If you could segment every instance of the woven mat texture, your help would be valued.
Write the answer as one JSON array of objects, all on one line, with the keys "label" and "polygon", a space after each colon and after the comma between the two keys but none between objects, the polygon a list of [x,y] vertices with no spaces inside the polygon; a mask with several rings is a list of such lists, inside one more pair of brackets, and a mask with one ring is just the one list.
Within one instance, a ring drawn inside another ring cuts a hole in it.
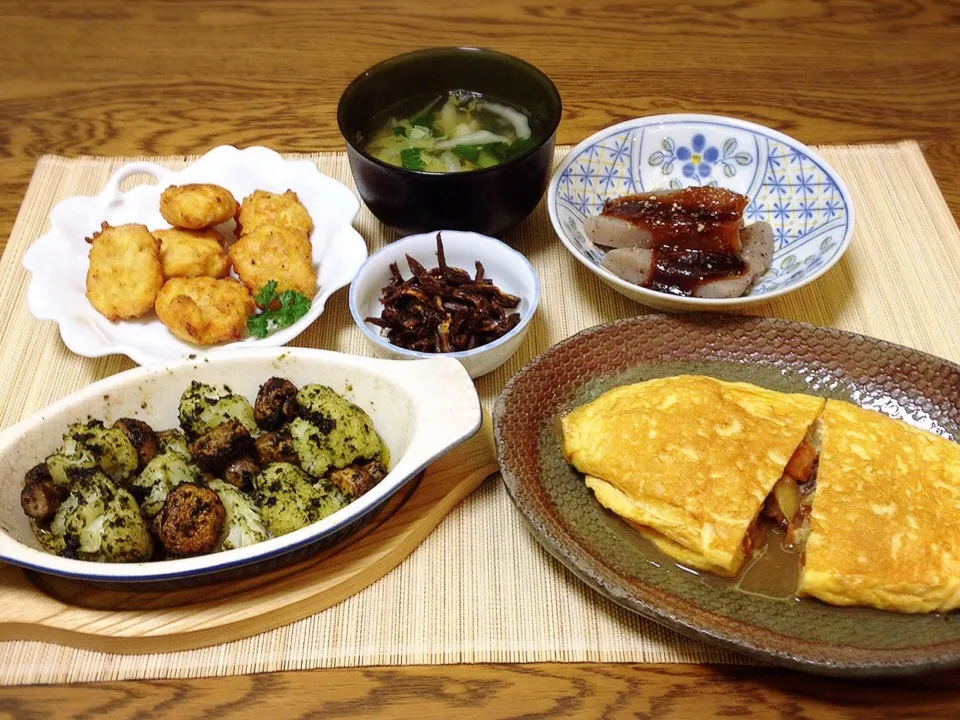
[{"label": "woven mat texture", "polygon": [[[678,635],[614,605],[587,588],[542,550],[527,530],[498,479],[492,479],[451,514],[405,562],[372,586],[325,612],[256,637],[195,651],[133,656],[80,651],[39,642],[0,642],[0,684],[82,682],[137,678],[180,678],[328,667],[447,663],[573,661],[652,663],[742,663],[741,658]],[[753,312],[846,329],[918,348],[960,362],[960,233],[916,142],[893,145],[818,148],[847,182],[856,206],[856,232],[843,262],[812,285],[760,307]],[[133,366],[124,356],[90,359],[74,356],[62,345],[55,324],[34,321],[25,306],[28,276],[19,263],[26,248],[48,228],[48,214],[58,201],[77,194],[95,195],[115,170],[132,159],[147,159],[177,169],[194,158],[43,158],[38,163],[0,265],[0,424],[3,428],[85,384]],[[510,376],[550,345],[592,325],[647,312],[602,284],[566,251],[551,228],[544,203],[505,239],[530,258],[541,280],[543,298],[524,345],[506,365],[477,383],[487,408]],[[345,290],[334,295],[323,316],[294,344],[362,354],[369,352],[350,318]],[[395,238],[364,208],[355,222],[372,252]],[[341,152],[310,155],[321,171],[354,188],[346,158]],[[570,147],[557,147],[558,163]]]}]

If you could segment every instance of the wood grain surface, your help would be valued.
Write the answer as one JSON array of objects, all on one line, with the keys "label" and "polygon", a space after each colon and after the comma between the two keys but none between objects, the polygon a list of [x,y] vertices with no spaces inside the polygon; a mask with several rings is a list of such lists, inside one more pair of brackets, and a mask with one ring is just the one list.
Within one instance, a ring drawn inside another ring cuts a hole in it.
[{"label": "wood grain surface", "polygon": [[960,686],[955,675],[936,675],[910,681],[856,682],[806,676],[757,667],[693,665],[645,665],[533,664],[510,666],[481,665],[323,670],[195,680],[146,681],[46,687],[0,688],[0,717],[41,719],[63,717],[67,713],[93,718],[234,718],[247,717],[341,719],[393,718],[415,720],[485,718],[533,719],[547,717],[671,720],[698,720],[709,717],[829,720],[938,719],[956,718],[960,700]]},{"label": "wood grain surface", "polygon": [[652,113],[698,111],[733,115],[769,125],[811,144],[872,142],[914,138],[921,142],[956,217],[960,215],[960,177],[954,168],[960,148],[960,3],[949,0],[726,0],[686,3],[652,0],[640,3],[567,1],[548,3],[501,0],[439,4],[422,0],[294,2],[290,0],[108,1],[0,0],[0,240],[7,237],[37,157],[45,153],[110,155],[198,153],[218,144],[264,144],[284,152],[342,148],[334,112],[344,86],[370,64],[402,51],[438,44],[470,44],[497,48],[532,61],[555,80],[565,104],[558,142],[574,143],[610,123]]},{"label": "wood grain surface", "polygon": [[[570,144],[611,123],[651,113],[697,111],[733,115],[770,125],[811,144],[874,142],[913,138],[919,140],[956,218],[960,216],[960,51],[960,4],[954,0],[721,0],[717,2],[552,2],[504,0],[442,4],[417,0],[366,3],[350,0],[321,2],[206,0],[201,2],[0,0],[0,243],[5,243],[37,157],[45,153],[117,155],[199,153],[221,143],[267,145],[284,152],[341,148],[334,113],[339,94],[350,79],[372,63],[396,53],[429,45],[468,44],[497,48],[532,61],[555,80],[566,105],[557,141]],[[529,665],[379,668],[332,670],[247,677],[0,690],[0,712],[10,717],[171,715],[234,717],[256,708],[282,716],[374,717],[537,717],[553,714],[587,717],[950,717],[960,705],[960,674],[878,684],[810,678],[781,670],[710,666]]]}]

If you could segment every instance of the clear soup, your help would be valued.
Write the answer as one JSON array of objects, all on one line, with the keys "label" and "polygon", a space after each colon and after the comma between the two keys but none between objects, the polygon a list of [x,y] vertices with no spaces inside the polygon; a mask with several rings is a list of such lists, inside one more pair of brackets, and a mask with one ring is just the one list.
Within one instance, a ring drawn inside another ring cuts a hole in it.
[{"label": "clear soup", "polygon": [[375,118],[372,124],[374,133],[363,149],[369,154],[386,163],[412,170],[441,173],[470,171],[496,166],[538,145],[536,127],[526,109],[493,97],[456,89],[442,94],[415,97],[393,105]]}]

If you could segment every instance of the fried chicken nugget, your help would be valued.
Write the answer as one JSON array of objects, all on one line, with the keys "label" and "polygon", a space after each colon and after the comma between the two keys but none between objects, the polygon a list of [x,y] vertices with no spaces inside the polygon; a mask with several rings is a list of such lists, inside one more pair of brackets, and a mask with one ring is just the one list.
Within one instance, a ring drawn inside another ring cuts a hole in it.
[{"label": "fried chicken nugget", "polygon": [[163,284],[162,266],[159,257],[159,243],[144,225],[128,224],[113,227],[104,221],[100,230],[87,240],[91,245],[89,256],[89,267],[86,278],[86,297],[97,311],[111,321],[138,318],[150,311]]},{"label": "fried chicken nugget", "polygon": [[156,299],[156,311],[162,323],[177,337],[188,342],[201,345],[212,345],[240,340],[246,331],[248,316],[253,312],[255,305],[247,289],[234,279],[216,279],[208,277],[176,277],[167,280]]},{"label": "fried chicken nugget", "polygon": [[309,241],[299,232],[280,227],[264,226],[254,232],[243,235],[229,250],[229,256],[240,279],[254,295],[267,283],[272,280],[277,281],[277,291],[294,290],[312,299],[316,293],[317,275],[312,266],[312,257],[309,253]]},{"label": "fried chicken nugget", "polygon": [[164,190],[160,199],[160,212],[164,219],[175,227],[197,230],[206,228],[227,221],[238,213],[238,203],[229,191],[220,186],[212,184],[187,184],[180,186],[171,186]]},{"label": "fried chicken nugget", "polygon": [[223,236],[214,230],[195,231],[173,228],[154,231],[153,235],[160,241],[160,258],[165,278],[178,277],[193,277],[206,276],[216,278],[226,277],[230,270],[230,262],[223,248]]},{"label": "fried chicken nugget", "polygon": [[264,225],[280,226],[299,231],[309,238],[314,226],[311,216],[294,191],[288,190],[282,194],[276,194],[261,190],[256,190],[244,199],[236,217],[238,237],[250,233]]}]

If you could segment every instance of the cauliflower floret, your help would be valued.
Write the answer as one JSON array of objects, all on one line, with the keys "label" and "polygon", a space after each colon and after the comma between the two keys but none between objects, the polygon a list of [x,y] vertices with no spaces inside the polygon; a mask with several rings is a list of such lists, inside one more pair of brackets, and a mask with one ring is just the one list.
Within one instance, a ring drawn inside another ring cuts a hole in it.
[{"label": "cauliflower floret", "polygon": [[358,460],[381,459],[385,450],[368,414],[339,395],[327,386],[313,384],[304,386],[297,395],[297,400],[302,409],[300,418],[293,420],[289,426],[295,449],[305,470],[316,477],[321,477],[331,468],[340,469]]},{"label": "cauliflower floret", "polygon": [[316,424],[302,418],[295,418],[288,427],[292,441],[293,447],[303,468],[313,476],[322,476],[333,464],[333,454],[329,446],[329,439]]},{"label": "cauliflower floret", "polygon": [[219,480],[212,480],[207,483],[209,488],[215,491],[220,498],[226,510],[226,520],[224,530],[217,551],[228,550],[252,545],[268,539],[270,535],[264,523],[259,510],[251,497],[225,481]]},{"label": "cauliflower floret", "polygon": [[238,420],[254,437],[258,432],[253,407],[247,399],[240,395],[235,394],[226,386],[212,386],[193,381],[190,386],[183,394],[179,406],[179,417],[182,428],[190,438],[197,438],[225,421],[233,419]]},{"label": "cauliflower floret", "polygon": [[182,433],[174,431],[160,434],[160,450],[131,485],[143,493],[142,510],[149,519],[153,519],[162,507],[169,492],[175,487],[183,483],[200,483],[201,471],[192,463],[186,440]]},{"label": "cauliflower floret", "polygon": [[310,477],[299,468],[289,463],[272,463],[254,478],[254,486],[262,517],[271,534],[276,537],[299,529],[333,513],[345,504],[342,494],[334,489],[314,487]]},{"label": "cauliflower floret", "polygon": [[137,562],[149,560],[153,553],[153,540],[133,495],[101,472],[95,470],[74,479],[70,493],[61,505],[50,524],[49,532],[41,540],[47,548],[61,555],[99,562]]},{"label": "cauliflower floret", "polygon": [[47,465],[54,482],[61,487],[69,487],[74,477],[86,475],[84,471],[98,467],[115,482],[124,482],[135,472],[139,462],[137,451],[125,433],[118,428],[106,428],[101,421],[92,420],[85,424],[74,424],[68,428],[59,451],[47,459]]},{"label": "cauliflower floret", "polygon": [[349,502],[344,493],[329,480],[324,477],[314,482],[313,487],[316,496],[311,500],[311,504],[315,511],[314,522],[322,519],[345,507]]},{"label": "cauliflower floret", "polygon": [[158,452],[173,451],[185,456],[189,458],[189,444],[183,432],[174,429],[163,431],[157,434],[159,444],[159,448]]}]

